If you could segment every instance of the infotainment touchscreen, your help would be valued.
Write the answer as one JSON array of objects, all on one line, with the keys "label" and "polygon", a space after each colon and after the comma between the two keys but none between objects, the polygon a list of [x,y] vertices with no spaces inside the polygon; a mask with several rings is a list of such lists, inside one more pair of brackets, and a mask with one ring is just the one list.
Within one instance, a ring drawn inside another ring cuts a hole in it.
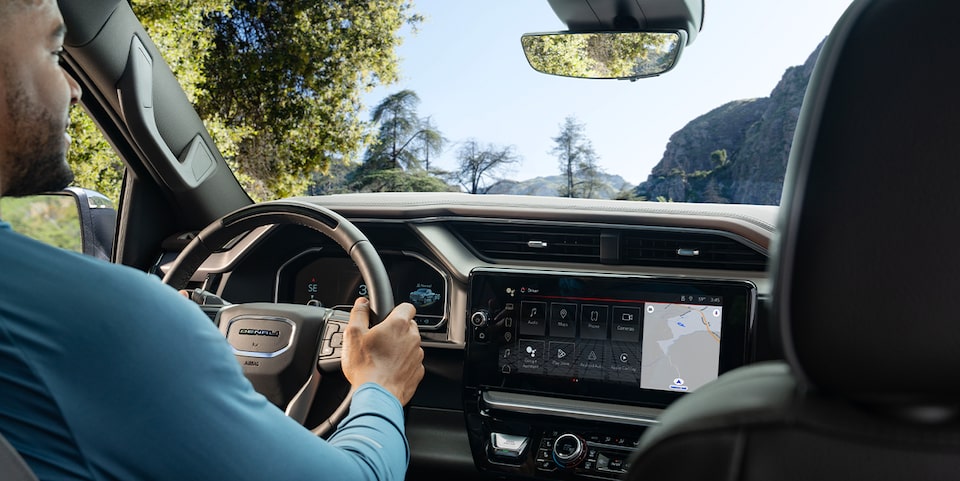
[{"label": "infotainment touchscreen", "polygon": [[478,271],[471,277],[469,360],[466,378],[482,385],[596,397],[606,397],[667,400],[676,395],[692,391],[717,378],[720,373],[744,363],[746,340],[755,294],[751,283],[642,278],[621,276],[554,275],[515,272]]}]

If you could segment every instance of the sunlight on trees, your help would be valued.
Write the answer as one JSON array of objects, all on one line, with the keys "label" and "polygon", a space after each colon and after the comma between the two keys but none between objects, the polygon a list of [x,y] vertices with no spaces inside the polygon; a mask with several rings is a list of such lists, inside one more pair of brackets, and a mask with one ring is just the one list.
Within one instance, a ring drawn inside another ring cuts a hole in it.
[{"label": "sunlight on trees", "polygon": [[[195,0],[188,2],[133,0],[132,6],[195,106],[223,155],[252,197],[258,200],[303,194],[314,175],[326,172],[333,162],[350,162],[372,140],[368,124],[360,116],[363,107],[360,95],[378,85],[391,83],[397,79],[396,47],[403,41],[399,31],[403,25],[417,26],[424,19],[414,12],[411,0],[382,0],[377,2],[326,0],[259,1],[255,0]],[[75,140],[67,159],[77,172],[77,184],[106,193],[116,202],[123,166],[89,120],[75,120],[69,132]]]}]

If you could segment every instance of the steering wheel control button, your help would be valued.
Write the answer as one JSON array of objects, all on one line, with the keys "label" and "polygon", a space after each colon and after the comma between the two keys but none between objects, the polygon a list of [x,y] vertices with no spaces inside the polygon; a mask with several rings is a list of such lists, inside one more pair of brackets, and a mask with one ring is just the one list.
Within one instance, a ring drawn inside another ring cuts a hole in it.
[{"label": "steering wheel control button", "polygon": [[333,322],[328,322],[325,328],[323,339],[328,340],[332,338],[333,334],[340,331],[340,324]]},{"label": "steering wheel control button", "polygon": [[236,354],[244,356],[269,358],[278,356],[287,350],[291,346],[295,329],[292,321],[280,318],[270,318],[254,316],[240,316],[231,320],[227,329],[226,338],[233,348]]}]

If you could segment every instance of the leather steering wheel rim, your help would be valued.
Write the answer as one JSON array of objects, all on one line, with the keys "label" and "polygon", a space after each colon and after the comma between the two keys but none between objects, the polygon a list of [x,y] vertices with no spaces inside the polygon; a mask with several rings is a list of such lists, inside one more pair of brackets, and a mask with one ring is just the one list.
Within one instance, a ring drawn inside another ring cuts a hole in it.
[{"label": "leather steering wheel rim", "polygon": [[[370,301],[370,325],[377,323],[394,308],[392,289],[386,269],[378,253],[363,233],[345,218],[325,207],[297,200],[278,200],[259,203],[241,208],[215,221],[202,230],[180,253],[163,278],[163,282],[177,289],[184,289],[197,270],[209,256],[239,236],[255,228],[267,225],[300,225],[320,232],[341,246],[358,268],[368,288],[368,297]],[[348,411],[352,388],[331,416],[311,431],[320,436],[326,436],[343,419]],[[316,353],[312,359],[316,365],[317,359]]]}]

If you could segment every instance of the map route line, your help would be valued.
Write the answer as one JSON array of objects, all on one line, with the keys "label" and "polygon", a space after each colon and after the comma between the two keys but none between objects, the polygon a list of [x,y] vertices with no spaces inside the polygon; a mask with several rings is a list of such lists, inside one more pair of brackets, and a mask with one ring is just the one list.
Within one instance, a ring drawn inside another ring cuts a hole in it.
[{"label": "map route line", "polygon": [[702,322],[706,328],[707,332],[712,336],[717,343],[720,343],[720,337],[715,334],[711,329],[709,324],[706,319],[705,315],[704,315],[702,309],[701,311],[697,311],[701,317],[702,318]]}]

